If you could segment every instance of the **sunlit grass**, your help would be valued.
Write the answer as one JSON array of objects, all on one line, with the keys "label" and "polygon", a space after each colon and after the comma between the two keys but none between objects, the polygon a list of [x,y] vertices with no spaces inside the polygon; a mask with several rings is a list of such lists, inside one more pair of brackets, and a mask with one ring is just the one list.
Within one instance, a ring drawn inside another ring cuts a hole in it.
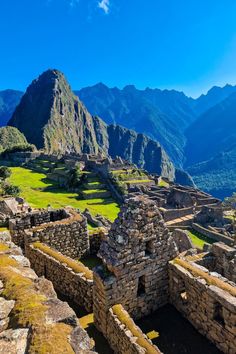
[{"label": "sunlit grass", "polygon": [[188,234],[192,241],[194,245],[195,246],[201,249],[203,249],[204,244],[211,244],[215,242],[215,241],[201,234],[200,233],[193,230],[188,230]]},{"label": "sunlit grass", "polygon": [[12,172],[10,179],[11,183],[20,187],[21,191],[21,195],[29,204],[32,208],[45,208],[49,205],[54,208],[59,208],[69,206],[79,209],[82,211],[87,207],[93,215],[100,214],[112,221],[116,218],[119,211],[119,206],[111,199],[103,199],[101,198],[88,200],[79,198],[78,194],[76,193],[69,192],[62,188],[55,182],[47,178],[45,174],[36,172],[22,167],[11,168]]}]

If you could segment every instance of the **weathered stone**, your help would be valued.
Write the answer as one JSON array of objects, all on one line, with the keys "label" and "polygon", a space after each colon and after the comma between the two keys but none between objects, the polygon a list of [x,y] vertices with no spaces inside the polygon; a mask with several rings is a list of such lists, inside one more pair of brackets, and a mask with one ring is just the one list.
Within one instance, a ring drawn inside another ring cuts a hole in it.
[{"label": "weathered stone", "polygon": [[15,301],[12,300],[8,301],[1,297],[0,298],[0,320],[7,318],[9,315],[14,306],[15,302]]},{"label": "weathered stone", "polygon": [[28,333],[29,333],[29,329],[18,329],[12,330],[14,329],[10,329],[0,333],[0,354],[24,354],[26,353]]}]

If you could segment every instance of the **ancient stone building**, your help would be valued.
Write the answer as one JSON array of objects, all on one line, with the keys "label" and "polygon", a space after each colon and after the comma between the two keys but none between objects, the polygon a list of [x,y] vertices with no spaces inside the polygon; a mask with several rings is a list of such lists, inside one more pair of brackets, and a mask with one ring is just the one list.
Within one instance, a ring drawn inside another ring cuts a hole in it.
[{"label": "ancient stone building", "polygon": [[81,214],[72,209],[61,209],[57,210],[51,210],[37,211],[27,214],[23,217],[10,220],[9,226],[13,241],[24,249],[28,243],[32,243],[38,241],[42,242],[52,247],[63,254],[73,258],[79,258],[88,254],[90,245],[86,218]]},{"label": "ancient stone building", "polygon": [[178,252],[174,241],[165,225],[162,217],[155,203],[143,197],[136,197],[128,201],[122,208],[118,218],[112,226],[107,239],[102,242],[99,254],[103,261],[104,266],[96,269],[94,276],[94,310],[95,322],[98,328],[106,335],[107,327],[107,317],[110,307],[116,304],[121,304],[135,320],[150,313],[168,302],[168,261],[174,258]]},{"label": "ancient stone building", "polygon": [[236,351],[236,286],[235,282],[236,278],[235,268],[236,254],[236,249],[228,246],[222,243],[215,243],[210,252],[192,255],[182,254],[177,258],[170,262],[169,267],[170,301],[193,325],[199,332],[205,336],[219,348],[223,352],[229,354],[234,354]]}]

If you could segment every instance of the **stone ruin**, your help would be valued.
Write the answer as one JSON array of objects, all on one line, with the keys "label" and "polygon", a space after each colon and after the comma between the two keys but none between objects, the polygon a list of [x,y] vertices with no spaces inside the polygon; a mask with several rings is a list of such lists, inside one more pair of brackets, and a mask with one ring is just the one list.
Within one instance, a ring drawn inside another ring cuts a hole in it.
[{"label": "stone ruin", "polygon": [[[144,198],[133,198],[121,208],[118,218],[112,226],[109,232],[107,239],[102,242],[99,254],[105,266],[97,269],[94,275],[94,310],[95,322],[98,327],[106,337],[107,325],[107,315],[109,308],[118,303],[123,305],[130,315],[136,319],[149,314],[161,306],[167,303],[168,299],[168,261],[174,258],[177,254],[177,248],[173,239],[165,225],[162,217],[155,203]],[[104,302],[104,294],[107,294],[106,299]]]},{"label": "stone ruin", "polygon": [[[24,250],[38,276],[43,276],[52,281],[55,289],[79,306],[84,306],[87,310],[94,313],[94,323],[107,339],[112,349],[119,354],[127,353],[131,354],[160,353],[159,349],[152,344],[133,321],[149,314],[168,303],[174,305],[193,325],[199,332],[210,339],[219,349],[228,354],[235,354],[236,330],[236,305],[235,301],[236,261],[236,249],[221,243],[214,244],[208,252],[200,253],[193,246],[185,231],[177,228],[171,233],[163,218],[163,213],[154,199],[139,195],[127,200],[122,207],[117,220],[112,224],[108,234],[104,233],[98,237],[89,237],[87,230],[86,217],[70,209],[34,211],[10,221],[10,229],[14,242],[20,244]],[[84,254],[98,254],[103,264],[91,271],[77,261],[83,254],[79,252],[81,243],[85,245]]]},{"label": "stone ruin", "polygon": [[23,198],[17,197],[5,197],[0,199],[0,221],[3,223],[7,221],[7,219],[8,219],[17,215],[17,214],[21,214],[29,211],[29,207],[27,203],[26,204]]},{"label": "stone ruin", "polygon": [[170,301],[184,317],[186,317],[201,334],[205,336],[219,348],[224,353],[232,354],[236,352],[236,255],[236,248],[230,247],[221,242],[213,244],[209,252],[197,254],[194,252],[183,253],[177,258],[169,263],[169,279]]},{"label": "stone ruin", "polygon": [[221,201],[204,192],[191,187],[187,187],[176,185],[172,183],[167,187],[149,186],[138,188],[134,188],[132,192],[128,195],[127,199],[137,196],[145,195],[156,203],[160,210],[169,230],[174,230],[177,228],[190,228],[215,241],[222,241],[229,245],[233,245],[235,236],[233,226],[224,216],[224,210]]},{"label": "stone ruin", "polygon": [[82,214],[71,208],[64,209],[60,209],[36,210],[10,220],[9,223],[9,228],[13,241],[23,249],[25,249],[28,244],[36,242],[44,243],[69,257],[78,259],[87,255],[90,253],[90,242],[86,219]]},{"label": "stone ruin", "polygon": [[85,330],[81,327],[75,313],[66,302],[59,300],[51,282],[44,278],[39,278],[31,268],[28,259],[24,257],[20,248],[11,242],[9,232],[0,233],[0,338],[0,353],[5,354],[15,354],[38,353],[62,354],[66,353],[77,354],[88,354],[94,352],[94,343],[89,337]]}]

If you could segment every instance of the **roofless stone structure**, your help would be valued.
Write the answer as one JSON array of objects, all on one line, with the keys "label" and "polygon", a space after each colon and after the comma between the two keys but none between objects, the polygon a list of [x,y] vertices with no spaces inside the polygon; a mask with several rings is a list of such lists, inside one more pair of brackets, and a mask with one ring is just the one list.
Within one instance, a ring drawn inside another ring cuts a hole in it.
[{"label": "roofless stone structure", "polygon": [[104,266],[97,269],[94,275],[94,314],[97,327],[106,335],[107,327],[107,315],[111,307],[115,304],[121,304],[134,319],[140,318],[150,313],[168,302],[168,262],[176,256],[177,252],[177,248],[173,239],[165,225],[162,217],[155,202],[143,197],[136,197],[129,200],[121,209],[118,218],[112,226],[108,236],[102,243],[99,254],[103,261]]}]

